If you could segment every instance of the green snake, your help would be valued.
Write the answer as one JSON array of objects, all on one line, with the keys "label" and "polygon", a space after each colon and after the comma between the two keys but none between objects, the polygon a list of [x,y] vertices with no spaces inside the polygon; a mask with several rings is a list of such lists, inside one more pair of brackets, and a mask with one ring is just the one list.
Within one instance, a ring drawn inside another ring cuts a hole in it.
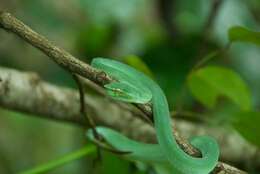
[{"label": "green snake", "polygon": [[[117,132],[111,129],[103,127],[97,127],[96,130],[109,144],[118,150],[131,152],[131,153],[123,155],[130,160],[144,162],[159,168],[163,168],[166,172],[161,173],[188,174],[209,174],[217,164],[219,155],[219,150],[217,142],[212,138],[207,136],[193,137],[189,142],[202,153],[202,157],[199,158],[193,157],[185,153],[178,145],[172,133],[172,124],[167,100],[163,91],[154,81],[142,73],[127,65],[113,60],[101,58],[96,58],[92,61],[91,66],[103,71],[116,80],[104,86],[109,96],[116,100],[119,100],[132,103],[140,103],[142,104],[151,102],[153,110],[154,125],[155,127],[158,144],[146,144],[132,140]],[[92,141],[94,138],[90,129],[86,134]]]}]

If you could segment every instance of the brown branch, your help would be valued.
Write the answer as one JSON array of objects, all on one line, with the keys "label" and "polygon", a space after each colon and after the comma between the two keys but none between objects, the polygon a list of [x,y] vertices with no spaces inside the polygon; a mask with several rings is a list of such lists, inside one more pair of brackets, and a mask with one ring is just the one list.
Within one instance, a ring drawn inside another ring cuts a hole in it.
[{"label": "brown branch", "polygon": [[[80,98],[78,92],[74,90],[49,84],[43,81],[34,73],[27,73],[0,67],[0,106],[4,107],[4,108],[21,112],[47,119],[54,119],[59,121],[66,122],[85,127],[85,121],[80,111]],[[101,125],[110,127],[124,133],[128,136],[134,139],[146,142],[155,142],[155,132],[152,126],[146,122],[134,116],[135,112],[131,112],[130,108],[122,107],[116,103],[111,102],[102,96],[91,95],[85,93],[85,104],[88,109],[89,116],[93,118],[97,125]],[[217,138],[221,148],[221,158],[236,164],[244,163],[249,161],[254,162],[258,161],[256,164],[260,165],[260,153],[254,159],[256,148],[243,141],[239,136],[231,131],[219,128],[211,128],[201,125],[180,120],[174,120],[176,129],[186,138],[195,135],[199,135],[208,134]]]},{"label": "brown branch", "polygon": [[[39,34],[34,31],[9,13],[4,12],[0,12],[0,26],[4,29],[12,32],[17,35],[21,38],[40,50],[53,60],[58,64],[64,68],[72,73],[78,74],[102,86],[107,83],[111,82],[112,78],[108,76],[105,72],[100,71],[81,61],[77,59],[70,54],[64,50],[56,46],[45,38]],[[186,143],[181,139],[177,133],[175,133],[176,138],[181,141],[185,148],[184,148],[186,152],[194,155],[199,153],[196,149]],[[146,115],[148,118],[152,119],[152,110],[150,105],[137,105],[137,107],[141,109]]]},{"label": "brown branch", "polygon": [[[86,106],[85,101],[85,96],[84,87],[82,82],[79,76],[75,74],[72,75],[78,87],[79,92],[80,106],[80,111],[82,115],[82,116],[86,121],[86,125],[90,126],[90,128],[94,129],[96,126],[94,120],[88,115]],[[95,131],[94,131],[95,133],[97,132]]]},{"label": "brown branch", "polygon": [[[23,72],[6,68],[0,67],[0,106],[4,108],[17,111],[39,116],[42,118],[52,119],[75,124],[84,127],[86,123],[85,119],[80,111],[80,97],[78,92],[69,88],[59,87],[42,81],[37,74],[29,72]],[[151,125],[136,117],[132,116],[131,108],[122,107],[116,103],[111,102],[108,98],[94,94],[93,95],[85,93],[85,108],[87,108],[89,116],[99,125],[107,126],[126,133],[133,138],[148,142],[154,141],[154,137],[152,135],[153,129]],[[149,131],[148,135],[145,134]]]},{"label": "brown branch", "polygon": [[[93,131],[93,136],[99,141],[101,141],[101,137],[99,135],[96,130],[96,126],[95,122],[91,116],[87,113],[87,110],[85,100],[85,96],[83,80],[82,82],[80,76],[76,74],[72,74],[72,76],[76,83],[78,88],[79,93],[80,105],[80,112],[82,116],[86,122],[87,127],[89,126]],[[98,146],[97,151],[97,158],[100,159],[101,159],[101,152],[100,150],[101,146]]]},{"label": "brown branch", "polygon": [[[70,54],[64,50],[56,46],[45,38],[37,33],[17,19],[10,14],[5,12],[0,12],[0,27],[17,35],[21,38],[40,50],[48,56],[58,64],[67,70],[73,73],[78,74],[102,86],[107,83],[112,81],[112,78],[111,78],[103,72],[99,71],[95,69],[89,65],[77,59]],[[174,131],[177,140],[184,150],[188,153],[192,155],[197,155],[200,153],[180,137],[176,131]],[[142,105],[138,107],[140,107],[147,115],[147,116],[151,117],[152,115],[151,107]],[[230,167],[225,167],[226,165],[219,164],[216,171],[223,171],[231,174],[230,169]],[[36,107],[40,113],[42,107],[48,107],[52,108],[53,106],[48,105],[51,103],[45,103]],[[238,170],[232,169],[231,171],[235,171],[235,173],[244,173]],[[103,110],[105,107],[99,107]],[[13,107],[19,107],[14,105],[13,105]],[[72,109],[72,106],[68,107]],[[120,123],[121,119],[118,120]],[[111,117],[108,118],[111,119]],[[22,109],[24,108],[19,108]],[[72,118],[75,119],[77,118]],[[79,120],[74,120],[77,121]]]},{"label": "brown branch", "polygon": [[[34,47],[40,50],[59,65],[72,73],[80,75],[92,81],[101,86],[108,83],[112,81],[112,78],[108,76],[105,72],[98,70],[92,67],[84,62],[79,60],[63,49],[58,47],[42,36],[36,32],[19,20],[17,19],[9,13],[5,12],[0,12],[0,27],[4,29],[9,32],[12,32],[30,44]],[[151,118],[152,117],[151,108],[144,105],[138,107],[144,112]]]},{"label": "brown branch", "polygon": [[9,13],[4,12],[0,12],[0,27],[1,27],[6,30],[6,31],[15,33],[18,36],[24,40],[40,50],[62,67],[71,72],[74,73],[78,74],[97,83],[101,85],[105,84],[111,81],[111,77],[110,79],[105,73],[98,70],[85,63],[74,57],[69,53],[62,49],[56,46],[45,38],[37,33],[20,21],[14,17]]}]

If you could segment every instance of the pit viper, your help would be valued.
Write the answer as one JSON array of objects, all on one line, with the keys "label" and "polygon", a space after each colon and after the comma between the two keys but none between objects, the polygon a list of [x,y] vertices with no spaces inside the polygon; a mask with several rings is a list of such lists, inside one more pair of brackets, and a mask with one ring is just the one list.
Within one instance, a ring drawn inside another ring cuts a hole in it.
[{"label": "pit viper", "polygon": [[[158,84],[144,74],[129,66],[120,62],[114,60],[102,58],[96,58],[91,62],[91,66],[105,72],[114,79],[114,81],[104,86],[109,96],[116,100],[132,103],[137,103],[144,104],[150,102],[152,105],[154,124],[158,144],[148,144],[129,139],[122,134],[106,127],[97,127],[96,131],[114,148],[121,151],[126,151],[131,152],[123,156],[126,158],[133,161],[140,161],[151,165],[158,169],[158,172],[170,174],[209,174],[217,164],[219,156],[219,148],[215,139],[211,137],[207,136],[192,137],[190,140],[190,144],[196,148],[201,152],[202,156],[197,158],[189,155],[180,148],[176,141],[172,131],[172,122],[166,97],[164,93]],[[87,130],[87,137],[94,141],[93,130]]]}]

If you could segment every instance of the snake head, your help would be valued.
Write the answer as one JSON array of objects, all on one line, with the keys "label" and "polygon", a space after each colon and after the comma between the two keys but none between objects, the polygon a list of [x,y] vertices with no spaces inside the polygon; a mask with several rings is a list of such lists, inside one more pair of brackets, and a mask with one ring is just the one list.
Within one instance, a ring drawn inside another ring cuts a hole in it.
[{"label": "snake head", "polygon": [[106,89],[108,95],[114,99],[126,102],[143,104],[147,103],[152,99],[152,95],[151,92],[143,82],[141,77],[139,76],[143,76],[142,73],[141,73],[137,71],[133,68],[120,62],[108,59],[100,58],[96,58],[91,62],[91,66],[98,69],[103,71],[114,79],[115,81],[104,86]]},{"label": "snake head", "polygon": [[131,103],[138,103],[143,104],[147,103],[151,100],[152,96],[151,92],[145,88],[141,88],[137,86],[132,85],[131,83],[125,82],[112,82],[112,83],[105,85],[106,90],[108,95],[113,98],[113,99]]}]

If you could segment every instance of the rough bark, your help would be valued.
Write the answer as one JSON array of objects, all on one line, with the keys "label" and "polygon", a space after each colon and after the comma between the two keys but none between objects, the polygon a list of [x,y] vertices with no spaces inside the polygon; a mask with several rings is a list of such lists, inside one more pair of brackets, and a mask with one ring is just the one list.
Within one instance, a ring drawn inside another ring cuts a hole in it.
[{"label": "rough bark", "polygon": [[[77,91],[72,89],[56,86],[41,80],[37,74],[29,72],[23,72],[6,68],[0,67],[0,106],[4,108],[20,112],[28,113],[32,116],[38,116],[47,119],[53,119],[59,121],[67,122],[81,126],[86,126],[85,121],[80,112],[80,106],[79,95]],[[113,102],[109,99],[96,94],[85,94],[85,102],[88,113],[95,121],[99,125],[107,126],[122,132],[129,137],[138,140],[146,142],[156,142],[155,137],[155,132],[152,126],[140,118],[133,115],[132,107],[126,105],[123,107],[117,103]],[[221,159],[237,164],[241,163],[245,163],[249,161],[256,162],[256,164],[260,164],[260,154],[256,154],[257,149],[243,140],[240,136],[233,131],[222,128],[212,128],[202,125],[181,120],[173,120],[176,129],[180,134],[186,138],[195,135],[209,134],[217,138],[221,148]],[[225,170],[231,170],[231,166],[219,163],[220,166],[224,166]],[[236,171],[234,168],[232,171]],[[240,171],[235,173],[241,173]]]}]

